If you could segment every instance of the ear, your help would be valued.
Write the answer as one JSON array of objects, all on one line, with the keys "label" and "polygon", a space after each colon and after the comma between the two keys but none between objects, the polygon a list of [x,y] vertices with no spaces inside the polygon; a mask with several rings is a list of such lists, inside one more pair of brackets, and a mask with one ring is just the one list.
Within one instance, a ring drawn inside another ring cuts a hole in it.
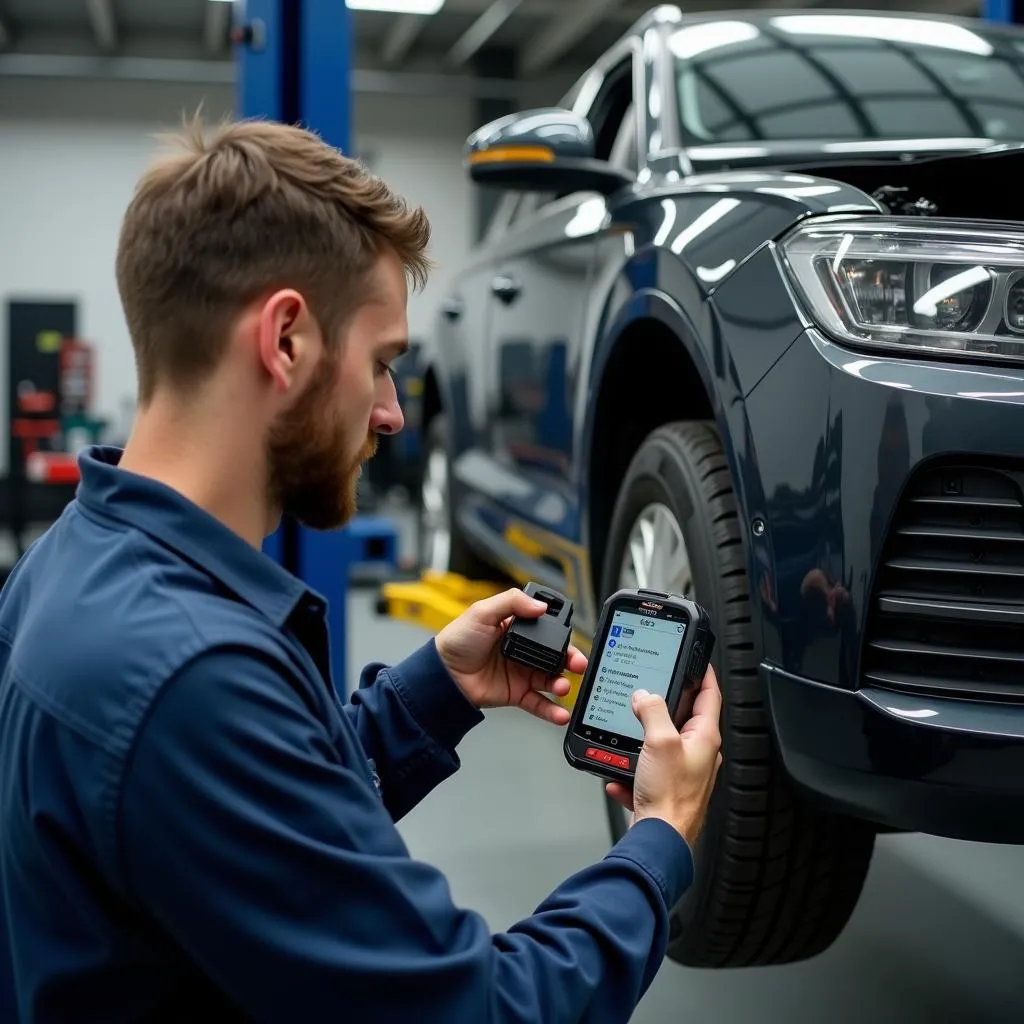
[{"label": "ear", "polygon": [[280,392],[286,392],[304,384],[311,374],[319,357],[322,341],[317,324],[301,294],[293,289],[282,289],[269,296],[264,302],[259,315],[258,341],[259,355],[264,370],[269,376],[275,389]]}]

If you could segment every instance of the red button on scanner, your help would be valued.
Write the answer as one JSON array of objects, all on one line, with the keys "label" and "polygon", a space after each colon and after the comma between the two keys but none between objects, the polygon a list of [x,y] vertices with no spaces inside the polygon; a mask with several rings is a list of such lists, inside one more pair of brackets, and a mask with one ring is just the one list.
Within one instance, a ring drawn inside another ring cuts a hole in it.
[{"label": "red button on scanner", "polygon": [[586,750],[585,754],[586,758],[627,770],[630,766],[629,758],[624,755],[615,754],[609,751],[598,749],[600,748],[591,747]]}]

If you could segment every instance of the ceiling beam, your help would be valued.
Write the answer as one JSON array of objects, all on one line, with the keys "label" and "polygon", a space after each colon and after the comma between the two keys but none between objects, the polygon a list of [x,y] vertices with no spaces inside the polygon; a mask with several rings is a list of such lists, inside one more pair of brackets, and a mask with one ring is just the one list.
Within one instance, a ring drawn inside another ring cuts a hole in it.
[{"label": "ceiling beam", "polygon": [[231,20],[232,8],[231,3],[207,2],[204,22],[203,37],[204,49],[212,55],[220,54],[226,47]]},{"label": "ceiling beam", "polygon": [[[141,57],[3,53],[0,57],[0,77],[44,78],[127,81],[156,81],[209,85],[234,83],[236,78],[235,62],[230,60],[151,58]],[[503,79],[493,79],[464,74],[391,71],[356,68],[351,71],[351,86],[354,92],[402,95],[460,97],[516,100],[522,88],[519,83]]]},{"label": "ceiling beam", "polygon": [[403,60],[409,53],[426,24],[427,18],[421,15],[405,14],[396,17],[381,45],[380,56],[381,61],[387,66],[392,66]]},{"label": "ceiling beam", "polygon": [[554,21],[526,48],[521,60],[521,70],[526,75],[533,75],[546,70],[582,39],[603,19],[610,9],[621,4],[621,0],[586,0],[586,2],[572,2],[568,11]]},{"label": "ceiling beam", "polygon": [[112,0],[86,0],[89,17],[97,44],[101,50],[108,53],[114,51],[117,46],[117,26]]},{"label": "ceiling beam", "polygon": [[447,56],[448,61],[455,66],[463,66],[489,41],[521,4],[523,0],[494,0],[452,46]]}]

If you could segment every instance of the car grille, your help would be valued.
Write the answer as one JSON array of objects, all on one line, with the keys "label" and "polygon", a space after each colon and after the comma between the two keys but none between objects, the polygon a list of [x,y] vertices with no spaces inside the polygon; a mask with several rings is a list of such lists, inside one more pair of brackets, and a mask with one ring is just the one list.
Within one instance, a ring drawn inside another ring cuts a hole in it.
[{"label": "car grille", "polygon": [[902,691],[994,701],[1024,702],[1024,469],[1015,465],[932,465],[912,478],[891,525],[871,598],[861,675],[862,683]]}]

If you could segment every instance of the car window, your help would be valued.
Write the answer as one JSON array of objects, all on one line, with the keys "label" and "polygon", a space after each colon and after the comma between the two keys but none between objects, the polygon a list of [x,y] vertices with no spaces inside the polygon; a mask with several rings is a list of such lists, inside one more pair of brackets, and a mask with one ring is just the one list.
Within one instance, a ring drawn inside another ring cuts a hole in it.
[{"label": "car window", "polygon": [[598,160],[610,160],[621,129],[628,116],[634,109],[632,58],[627,58],[610,73],[595,99],[588,114],[595,136],[595,155]]},{"label": "car window", "polygon": [[979,29],[949,28],[964,38],[955,46],[938,46],[926,35],[931,22],[914,24],[864,17],[864,34],[844,31],[842,19],[782,17],[707,23],[682,28],[669,42],[675,59],[679,111],[684,138],[695,143],[742,142],[783,139],[846,139],[963,137],[1018,141],[1024,128],[1024,62],[1019,53],[998,36]]}]

